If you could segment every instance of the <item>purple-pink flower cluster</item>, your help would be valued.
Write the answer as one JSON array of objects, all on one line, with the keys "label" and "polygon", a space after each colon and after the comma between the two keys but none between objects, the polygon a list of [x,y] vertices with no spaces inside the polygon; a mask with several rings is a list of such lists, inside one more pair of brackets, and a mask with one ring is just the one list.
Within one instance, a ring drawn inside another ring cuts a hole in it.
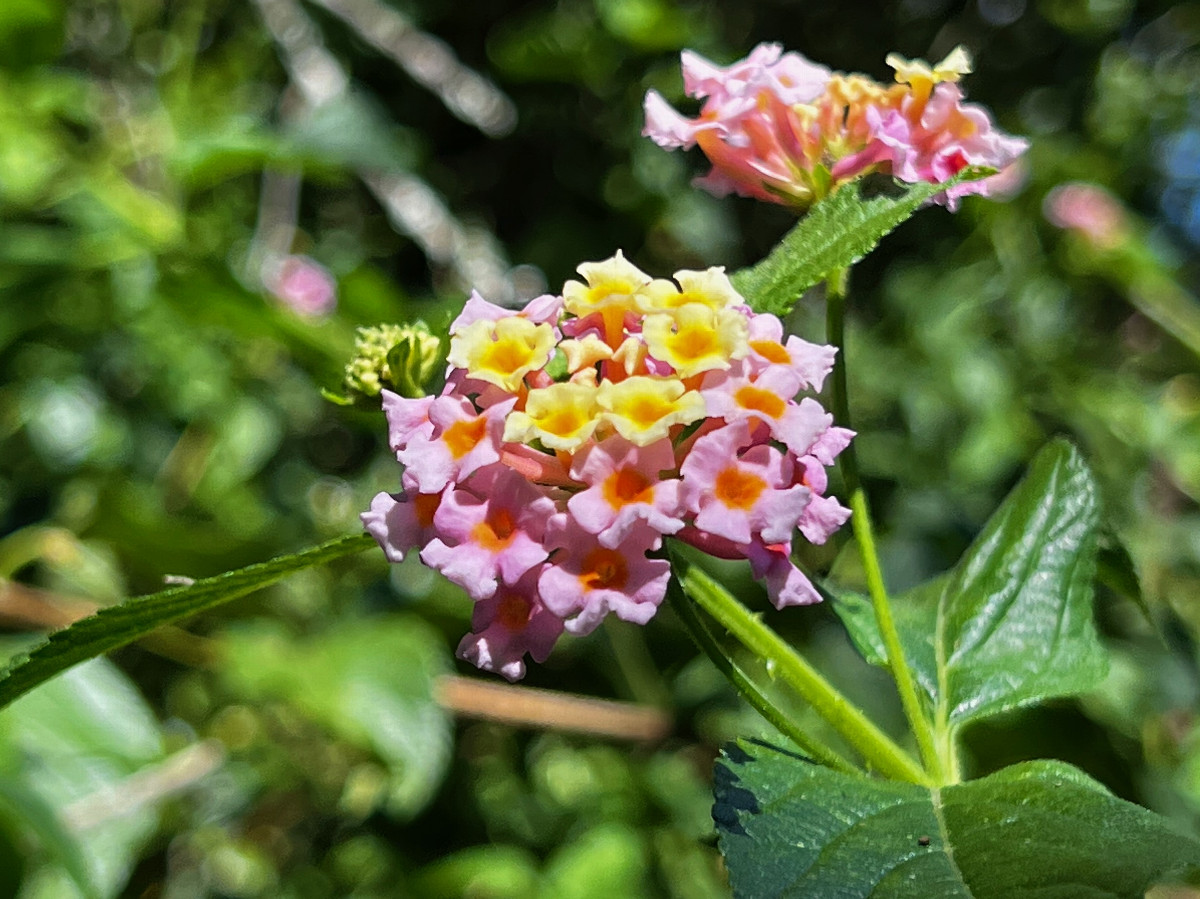
[{"label": "purple-pink flower cluster", "polygon": [[471,631],[457,649],[461,658],[515,681],[525,673],[524,655],[543,661],[562,632],[586,635],[608,614],[641,624],[653,617],[666,592],[671,568],[660,552],[668,534],[722,558],[747,559],[777,607],[815,602],[820,595],[790,559],[797,530],[808,542],[823,543],[850,515],[834,498],[825,496],[827,468],[852,437],[806,392],[820,390],[836,350],[787,336],[776,316],[751,312],[720,268],[676,273],[674,282],[649,277],[618,254],[611,259],[579,266],[584,282],[568,281],[561,296],[541,296],[515,312],[473,295],[452,327],[447,382],[441,395],[409,399],[384,391],[390,443],[403,467],[401,492],[377,494],[362,521],[393,562],[418,549],[421,560],[464,589],[475,602]]},{"label": "purple-pink flower cluster", "polygon": [[[970,59],[961,47],[936,66],[888,55],[897,82],[886,86],[862,75],[835,73],[775,44],[760,44],[743,60],[722,68],[687,50],[681,55],[685,93],[705,101],[698,117],[690,119],[679,114],[654,90],[645,99],[646,126],[643,133],[667,149],[701,146],[713,169],[697,183],[719,196],[732,193],[804,209],[850,180],[871,172],[890,173],[901,181],[942,183],[970,165],[1003,170],[1028,148],[1028,142],[997,130],[984,107],[966,103],[956,81],[970,70]],[[957,184],[936,199],[953,209],[963,194],[988,194],[991,178]]]}]

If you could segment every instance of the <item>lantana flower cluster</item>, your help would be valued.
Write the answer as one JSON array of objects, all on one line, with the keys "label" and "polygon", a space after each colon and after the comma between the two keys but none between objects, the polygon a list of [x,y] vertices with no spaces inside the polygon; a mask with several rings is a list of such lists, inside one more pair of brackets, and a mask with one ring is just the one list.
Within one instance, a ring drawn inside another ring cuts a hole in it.
[{"label": "lantana flower cluster", "polygon": [[674,282],[648,276],[618,253],[613,258],[579,266],[583,281],[567,281],[560,296],[542,296],[513,312],[473,294],[452,326],[446,383],[440,395],[413,399],[383,391],[390,443],[403,467],[401,492],[377,494],[362,521],[393,562],[417,549],[421,560],[464,589],[475,602],[471,631],[457,648],[461,658],[513,680],[525,675],[524,655],[543,662],[561,633],[588,634],[609,614],[642,625],[654,615],[666,593],[671,568],[662,554],[664,536],[671,536],[722,558],[747,559],[777,608],[818,601],[817,591],[791,559],[795,533],[820,544],[850,515],[826,490],[826,469],[851,438],[807,391],[819,391],[833,364],[835,349],[785,335],[778,317],[751,312],[720,268],[676,272]]},{"label": "lantana flower cluster", "polygon": [[[760,44],[743,60],[723,68],[688,50],[681,55],[685,93],[704,102],[698,118],[684,118],[653,89],[645,98],[646,125],[643,133],[665,149],[701,147],[713,169],[696,183],[719,196],[733,193],[804,209],[847,182],[872,172],[887,173],[907,183],[946,181],[969,165],[1003,170],[1028,148],[1028,142],[997,130],[984,107],[966,103],[957,81],[971,70],[970,58],[960,46],[936,66],[890,54],[886,62],[896,71],[894,84],[882,84],[864,75],[836,73],[776,44]],[[988,194],[997,184],[995,176],[955,185],[934,199],[954,210],[963,194]]]}]

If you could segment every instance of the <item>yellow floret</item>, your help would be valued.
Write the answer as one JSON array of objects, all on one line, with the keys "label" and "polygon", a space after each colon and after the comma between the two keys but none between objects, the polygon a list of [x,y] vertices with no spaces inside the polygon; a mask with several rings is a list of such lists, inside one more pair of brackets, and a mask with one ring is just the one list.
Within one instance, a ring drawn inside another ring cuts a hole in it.
[{"label": "yellow floret", "polygon": [[698,303],[714,309],[722,309],[732,306],[744,304],[744,300],[725,274],[723,267],[711,267],[703,271],[683,270],[676,272],[674,276],[681,289],[676,289],[667,281],[654,281],[639,293],[639,308],[646,313],[670,311],[689,304]]},{"label": "yellow floret", "polygon": [[643,327],[643,336],[652,357],[671,365],[679,377],[685,378],[709,370],[727,370],[730,366],[730,360],[743,358],[748,352],[748,322],[744,314],[734,309],[715,309],[699,303],[692,303],[675,310],[673,314],[662,313],[646,316]]},{"label": "yellow floret", "polygon": [[965,48],[958,46],[938,64],[932,68],[922,60],[908,60],[898,54],[893,53],[886,56],[886,63],[895,70],[895,79],[897,83],[908,84],[917,89],[927,89],[934,84],[947,81],[956,83],[961,76],[972,73],[972,62]]},{"label": "yellow floret", "polygon": [[612,358],[613,350],[601,339],[590,333],[579,339],[565,339],[558,345],[566,357],[568,373],[574,374],[585,368],[593,366],[598,362],[605,361]]},{"label": "yellow floret", "polygon": [[646,446],[669,435],[670,428],[675,425],[687,425],[706,416],[706,405],[703,398],[695,391],[687,391],[678,379],[634,376],[615,384],[606,380],[601,383],[596,399],[602,410],[601,415],[622,437],[639,446]]},{"label": "yellow floret", "polygon": [[552,354],[555,342],[554,331],[549,324],[536,324],[522,317],[512,316],[493,321],[478,320],[465,327],[452,339],[448,362],[467,371],[470,376],[496,385],[511,392],[517,392],[526,374],[544,366]]},{"label": "yellow floret", "polygon": [[594,386],[573,382],[565,382],[529,391],[524,412],[514,411],[507,416],[503,438],[505,442],[529,443],[536,439],[549,449],[573,451],[590,439],[598,423],[596,402],[597,390]]},{"label": "yellow floret", "polygon": [[614,256],[600,262],[582,263],[577,269],[587,283],[568,281],[563,287],[564,309],[580,318],[599,311],[619,307],[622,311],[635,309],[634,295],[642,288],[651,282],[651,278],[627,260],[619,249]]}]

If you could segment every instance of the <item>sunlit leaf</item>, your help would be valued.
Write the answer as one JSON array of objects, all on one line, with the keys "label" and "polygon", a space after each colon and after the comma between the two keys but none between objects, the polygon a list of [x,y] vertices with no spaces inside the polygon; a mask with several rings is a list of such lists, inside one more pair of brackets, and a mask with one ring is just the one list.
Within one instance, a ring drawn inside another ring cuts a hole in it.
[{"label": "sunlit leaf", "polygon": [[734,285],[755,311],[786,314],[805,291],[834,273],[855,263],[873,249],[884,236],[909,218],[930,199],[953,185],[993,174],[992,170],[969,168],[943,184],[921,183],[903,186],[898,194],[863,198],[857,185],[846,186],[814,205],[763,261],[730,276]]},{"label": "sunlit leaf", "polygon": [[[907,657],[940,722],[953,726],[1052,697],[1075,695],[1096,686],[1107,672],[1107,656],[1097,638],[1092,609],[1099,511],[1095,481],[1079,453],[1065,441],[1055,441],[1038,454],[1023,481],[1009,494],[952,572],[893,599],[893,606]],[[867,599],[851,595],[839,598],[835,606],[867,660],[879,665],[887,658]]]},{"label": "sunlit leaf", "polygon": [[140,852],[158,824],[155,803],[125,790],[125,783],[164,758],[163,732],[151,709],[129,679],[107,660],[98,659],[76,668],[35,693],[24,696],[0,714],[0,814],[31,833],[45,861],[58,866],[83,896],[115,896],[122,891]]}]

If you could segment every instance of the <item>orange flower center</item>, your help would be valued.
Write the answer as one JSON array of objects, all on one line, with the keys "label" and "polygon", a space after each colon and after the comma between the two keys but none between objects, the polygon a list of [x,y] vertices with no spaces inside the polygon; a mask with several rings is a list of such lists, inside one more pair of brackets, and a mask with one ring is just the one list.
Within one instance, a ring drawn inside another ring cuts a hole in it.
[{"label": "orange flower center", "polygon": [[776,364],[787,364],[792,362],[786,348],[777,342],[769,340],[755,340],[749,342],[750,348],[771,363]]},{"label": "orange flower center", "polygon": [[635,502],[649,502],[651,497],[647,496],[652,490],[652,485],[642,474],[632,469],[621,469],[608,477],[603,484],[603,495],[606,501],[614,508],[619,508],[627,504]]},{"label": "orange flower center", "polygon": [[743,408],[761,413],[771,418],[779,418],[784,412],[786,408],[786,400],[766,390],[750,385],[745,385],[736,392],[735,397],[738,404]]},{"label": "orange flower center", "polygon": [[445,430],[441,437],[455,459],[460,459],[473,449],[480,441],[486,432],[487,420],[483,415],[470,420],[456,421]]},{"label": "orange flower center", "polygon": [[743,471],[735,467],[729,467],[720,472],[715,481],[713,493],[716,498],[728,507],[745,510],[752,508],[767,485],[761,477]]},{"label": "orange flower center", "polygon": [[628,578],[628,571],[625,558],[619,551],[598,546],[584,558],[579,578],[585,589],[591,590],[604,589],[612,589],[619,590],[623,588]]},{"label": "orange flower center", "polygon": [[423,528],[429,528],[433,523],[434,515],[440,504],[441,494],[424,494],[418,493],[413,498],[414,511],[418,524]]},{"label": "orange flower center", "polygon": [[526,597],[514,592],[506,592],[500,600],[496,612],[496,618],[508,631],[519,631],[524,629],[527,625],[531,616],[532,604]]},{"label": "orange flower center", "polygon": [[490,508],[484,520],[472,527],[471,536],[476,543],[488,551],[497,552],[507,547],[512,541],[516,528],[516,523],[511,512],[505,508],[494,509]]}]

